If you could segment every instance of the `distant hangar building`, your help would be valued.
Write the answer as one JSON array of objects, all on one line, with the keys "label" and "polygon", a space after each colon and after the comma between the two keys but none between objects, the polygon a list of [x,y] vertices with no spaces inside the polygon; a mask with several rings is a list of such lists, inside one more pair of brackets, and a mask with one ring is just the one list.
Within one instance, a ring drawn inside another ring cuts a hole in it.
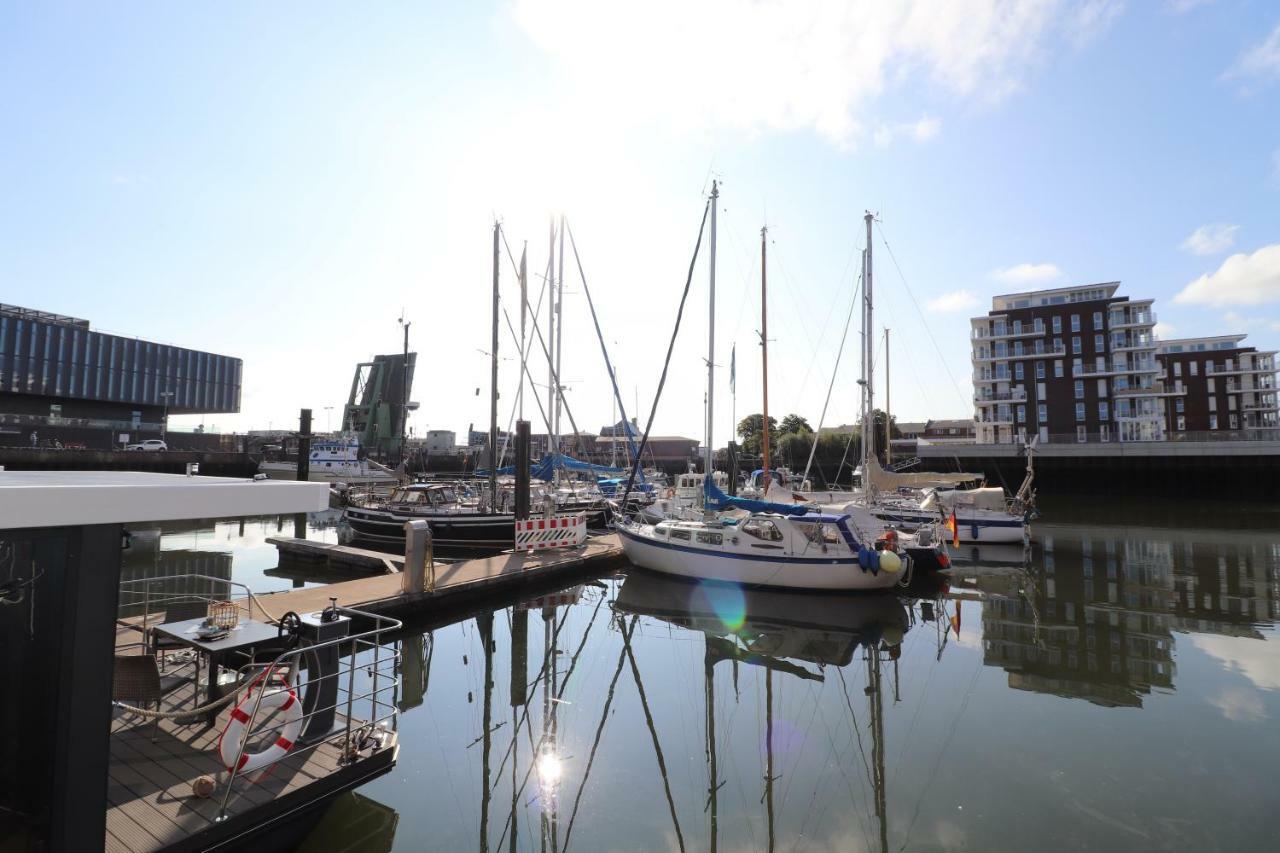
[{"label": "distant hangar building", "polygon": [[166,415],[239,412],[243,364],[241,359],[95,331],[85,320],[0,303],[0,446],[45,446],[54,441],[96,449],[119,447],[121,443],[162,437]]}]

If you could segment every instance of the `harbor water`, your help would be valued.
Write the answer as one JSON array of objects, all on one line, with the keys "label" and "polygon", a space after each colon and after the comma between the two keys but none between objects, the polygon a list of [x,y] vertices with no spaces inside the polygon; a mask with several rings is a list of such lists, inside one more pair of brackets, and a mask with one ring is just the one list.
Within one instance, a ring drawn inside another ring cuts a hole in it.
[{"label": "harbor water", "polygon": [[[1280,649],[1274,629],[1280,606],[1280,507],[1127,505],[1099,499],[1045,504],[1030,549],[960,550],[948,584],[915,583],[910,595],[853,599],[700,587],[627,570],[534,601],[494,603],[496,609],[456,614],[401,639],[400,756],[393,772],[336,801],[301,848],[306,851],[531,850],[1274,850],[1280,744]],[[292,535],[293,519],[166,526],[129,550],[125,573],[200,571],[271,591],[319,579],[279,576],[268,535]],[[317,516],[308,536],[336,541],[331,517]]]}]

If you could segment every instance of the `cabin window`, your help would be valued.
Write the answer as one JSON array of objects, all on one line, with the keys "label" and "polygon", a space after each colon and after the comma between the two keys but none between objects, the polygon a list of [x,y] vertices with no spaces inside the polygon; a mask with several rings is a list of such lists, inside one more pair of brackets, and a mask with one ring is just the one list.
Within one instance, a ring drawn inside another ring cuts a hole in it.
[{"label": "cabin window", "polygon": [[768,541],[782,541],[783,535],[774,522],[767,520],[757,520],[753,519],[740,526],[743,532],[756,538]]},{"label": "cabin window", "polygon": [[691,539],[690,531],[683,529],[676,528],[670,530],[670,539],[677,539],[686,541],[690,541]]},{"label": "cabin window", "polygon": [[698,532],[696,535],[697,542],[705,544],[720,545],[723,539],[722,534],[715,532]]}]

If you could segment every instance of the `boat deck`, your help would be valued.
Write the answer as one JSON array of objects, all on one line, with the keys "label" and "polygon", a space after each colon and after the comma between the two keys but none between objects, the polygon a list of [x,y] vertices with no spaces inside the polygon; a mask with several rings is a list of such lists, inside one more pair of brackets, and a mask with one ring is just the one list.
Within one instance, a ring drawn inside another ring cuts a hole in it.
[{"label": "boat deck", "polygon": [[[334,792],[385,772],[392,766],[398,746],[393,732],[381,749],[345,766],[340,761],[346,719],[340,714],[334,736],[312,748],[298,748],[263,774],[236,778],[227,806],[229,820],[216,823],[227,774],[218,754],[218,741],[229,720],[230,707],[225,707],[212,725],[202,722],[184,726],[165,718],[157,724],[132,712],[116,709],[110,737],[105,849],[111,853],[201,850],[278,818]],[[161,680],[169,688],[161,708],[167,712],[195,708],[196,700],[191,681],[194,665],[171,666]],[[193,795],[192,782],[206,774],[217,782],[213,796],[204,799]],[[137,633],[125,628],[117,634],[117,646],[136,643]]]}]

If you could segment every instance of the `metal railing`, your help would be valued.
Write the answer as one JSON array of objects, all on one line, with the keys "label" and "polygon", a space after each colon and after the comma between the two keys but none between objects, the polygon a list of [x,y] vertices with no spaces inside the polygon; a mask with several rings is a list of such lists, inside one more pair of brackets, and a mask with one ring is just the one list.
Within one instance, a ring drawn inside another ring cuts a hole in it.
[{"label": "metal railing", "polygon": [[[264,618],[272,619],[248,586],[223,577],[194,573],[185,573],[158,577],[139,578],[121,582],[117,618],[127,618],[141,615],[144,629],[148,624],[151,613],[165,611],[169,604],[193,601],[204,601],[210,603],[218,601],[243,602],[249,618],[253,618],[253,608],[255,604]],[[226,593],[220,596],[210,593],[207,588],[217,585],[225,585]],[[166,588],[153,592],[153,587],[163,584]],[[237,590],[241,593],[237,596],[232,590]],[[201,585],[201,581],[213,583]]]},{"label": "metal railing", "polygon": [[[263,697],[291,691],[301,693],[314,686],[318,690],[326,679],[336,679],[337,690],[333,704],[314,707],[302,715],[302,731],[306,731],[309,722],[340,711],[342,724],[308,743],[294,746],[282,762],[329,744],[340,744],[338,767],[347,766],[360,760],[364,751],[382,749],[384,732],[398,730],[398,701],[401,652],[397,646],[384,647],[386,636],[403,628],[400,620],[334,604],[337,615],[373,622],[369,630],[283,651],[267,664],[248,664],[239,670],[240,683],[256,669],[262,686],[253,695],[253,706],[226,781],[215,822],[223,822],[230,816],[227,808],[249,739],[271,732],[271,740],[290,723],[286,720],[254,730],[263,709]],[[302,683],[297,681],[300,664],[327,650],[335,650],[340,657],[336,671],[315,678],[311,667],[307,667],[308,679]],[[274,673],[287,673],[285,682],[273,687],[268,680]],[[357,704],[368,709],[357,724]]]},{"label": "metal railing", "polygon": [[[1280,441],[1280,426],[1272,427],[1212,430],[1208,431],[1167,431],[1162,439],[1121,439],[1117,430],[1104,435],[1098,432],[1087,432],[1082,439],[1078,433],[1049,433],[1047,438],[1039,437],[1039,444],[1121,444],[1198,443]],[[998,444],[1025,444],[1020,435],[1005,436]],[[1036,437],[1037,433],[1028,433],[1027,440]]]}]

